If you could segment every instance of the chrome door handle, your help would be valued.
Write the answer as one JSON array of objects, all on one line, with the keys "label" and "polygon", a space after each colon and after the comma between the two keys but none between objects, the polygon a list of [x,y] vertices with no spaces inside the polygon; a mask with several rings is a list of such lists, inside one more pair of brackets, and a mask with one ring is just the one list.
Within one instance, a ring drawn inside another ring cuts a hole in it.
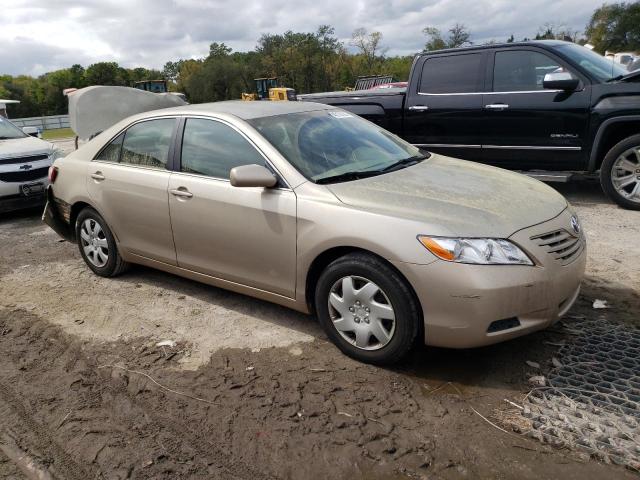
[{"label": "chrome door handle", "polygon": [[409,106],[408,109],[412,111],[425,111],[429,109],[429,107],[428,106],[420,105],[412,105],[414,106]]},{"label": "chrome door handle", "polygon": [[99,181],[105,180],[105,176],[99,171],[96,172],[90,175],[94,180]]},{"label": "chrome door handle", "polygon": [[485,105],[485,109],[494,110],[504,110],[509,108],[509,105],[507,104],[500,103],[498,104],[491,104]]},{"label": "chrome door handle", "polygon": [[194,195],[185,189],[182,189],[178,188],[180,189],[172,189],[171,188],[170,193],[177,197],[190,198]]}]

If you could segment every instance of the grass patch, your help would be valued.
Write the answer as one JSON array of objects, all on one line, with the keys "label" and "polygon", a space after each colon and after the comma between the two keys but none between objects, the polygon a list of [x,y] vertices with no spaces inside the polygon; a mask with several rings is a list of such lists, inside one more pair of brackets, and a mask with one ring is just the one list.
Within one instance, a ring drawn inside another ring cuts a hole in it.
[{"label": "grass patch", "polygon": [[63,128],[59,129],[46,130],[42,132],[42,138],[45,140],[50,140],[68,138],[75,138],[75,133],[69,128]]}]

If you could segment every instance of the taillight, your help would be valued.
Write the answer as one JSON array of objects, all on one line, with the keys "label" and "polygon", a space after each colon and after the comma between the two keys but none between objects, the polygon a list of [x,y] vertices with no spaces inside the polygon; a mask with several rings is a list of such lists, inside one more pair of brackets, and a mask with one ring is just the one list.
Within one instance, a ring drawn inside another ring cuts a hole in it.
[{"label": "taillight", "polygon": [[50,184],[54,183],[58,175],[58,168],[53,165],[49,167],[48,174],[48,179]]}]

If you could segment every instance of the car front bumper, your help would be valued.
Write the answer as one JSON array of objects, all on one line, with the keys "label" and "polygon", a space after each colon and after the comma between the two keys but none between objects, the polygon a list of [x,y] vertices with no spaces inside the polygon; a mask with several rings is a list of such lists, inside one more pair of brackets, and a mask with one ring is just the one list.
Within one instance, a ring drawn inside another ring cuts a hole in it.
[{"label": "car front bumper", "polygon": [[46,194],[45,190],[48,184],[47,176],[33,180],[22,182],[6,182],[0,181],[0,213],[36,207],[44,205],[46,201]]},{"label": "car front bumper", "polygon": [[583,244],[578,253],[567,262],[557,260],[555,255],[548,253],[548,247],[539,247],[533,237],[560,230],[569,230],[571,213],[567,210],[558,217],[548,222],[519,231],[510,238],[528,253],[535,262],[536,266],[500,265],[471,265],[439,261],[426,265],[407,264],[398,262],[394,263],[412,285],[423,308],[425,344],[435,346],[453,348],[466,348],[484,346],[517,337],[548,327],[560,319],[571,307],[578,297],[586,263],[586,244],[582,234],[574,235]]},{"label": "car front bumper", "polygon": [[46,201],[46,197],[44,193],[40,193],[27,196],[21,195],[12,195],[0,197],[0,213],[3,213],[25,209],[40,207],[44,205]]}]

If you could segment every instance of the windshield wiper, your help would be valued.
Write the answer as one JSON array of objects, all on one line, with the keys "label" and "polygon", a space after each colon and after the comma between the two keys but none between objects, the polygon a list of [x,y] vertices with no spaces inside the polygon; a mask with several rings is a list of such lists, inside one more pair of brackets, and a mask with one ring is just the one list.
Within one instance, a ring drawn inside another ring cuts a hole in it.
[{"label": "windshield wiper", "polygon": [[381,170],[376,170],[372,171],[351,171],[336,175],[331,176],[323,177],[314,181],[317,184],[323,184],[336,183],[350,181],[374,176],[383,173]]},{"label": "windshield wiper", "polygon": [[374,176],[398,170],[419,163],[430,156],[421,154],[399,160],[381,169],[360,171],[351,171],[336,175],[321,178],[314,181],[318,184],[323,184],[350,181]]},{"label": "windshield wiper", "polygon": [[414,156],[399,160],[400,161],[395,162],[380,170],[380,172],[388,172],[395,171],[408,166],[414,165],[428,158],[428,155],[420,154]]}]

